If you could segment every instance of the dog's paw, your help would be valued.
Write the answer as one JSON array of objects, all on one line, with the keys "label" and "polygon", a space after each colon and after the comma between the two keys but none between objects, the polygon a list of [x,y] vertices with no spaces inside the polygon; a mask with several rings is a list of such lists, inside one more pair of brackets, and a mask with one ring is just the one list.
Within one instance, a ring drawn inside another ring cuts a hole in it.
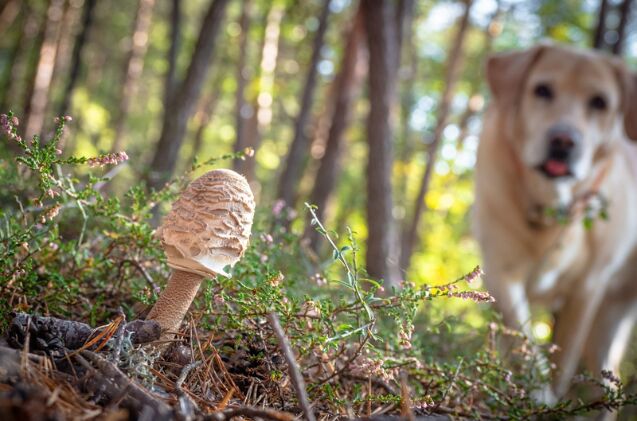
[{"label": "dog's paw", "polygon": [[541,388],[535,390],[531,393],[531,397],[537,402],[549,406],[554,406],[558,400],[556,395],[553,390],[553,389],[550,385],[546,385]]}]

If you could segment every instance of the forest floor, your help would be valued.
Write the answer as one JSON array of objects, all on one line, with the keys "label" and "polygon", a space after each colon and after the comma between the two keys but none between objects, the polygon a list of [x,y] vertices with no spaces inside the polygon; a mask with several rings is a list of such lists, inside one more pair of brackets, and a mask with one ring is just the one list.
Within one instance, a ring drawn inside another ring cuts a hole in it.
[{"label": "forest floor", "polygon": [[[412,405],[409,388],[403,378],[396,387],[381,378],[365,378],[349,365],[357,356],[359,349],[332,361],[326,360],[308,367],[299,367],[277,317],[271,315],[259,325],[254,326],[256,337],[247,348],[236,348],[235,332],[226,332],[220,336],[199,330],[192,321],[174,340],[162,341],[158,324],[153,321],[138,320],[127,323],[122,315],[108,325],[93,329],[84,323],[48,317],[33,317],[20,312],[14,315],[6,338],[0,339],[0,412],[3,420],[69,420],[92,419],[117,420],[133,419],[146,420],[227,420],[235,417],[281,421],[299,419],[404,419],[437,420],[451,419],[447,414],[468,418],[473,416],[441,405],[420,410]],[[335,399],[330,405],[326,402],[308,404],[308,394],[301,370],[308,376],[326,376],[323,383],[337,382],[354,387],[362,380],[366,380],[359,402]],[[271,344],[269,336],[278,336],[278,347]],[[386,401],[383,405],[373,402],[383,395]],[[364,399],[374,395],[376,399]]]}]

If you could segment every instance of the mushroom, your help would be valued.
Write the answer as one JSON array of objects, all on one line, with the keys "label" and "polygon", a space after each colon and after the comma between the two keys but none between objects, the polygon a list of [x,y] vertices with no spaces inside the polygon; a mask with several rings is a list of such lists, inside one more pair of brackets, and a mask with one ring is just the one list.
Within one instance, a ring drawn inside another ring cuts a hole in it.
[{"label": "mushroom", "polygon": [[207,277],[214,277],[218,275],[229,276],[223,269],[227,266],[233,266],[242,256],[247,246],[252,227],[255,205],[253,195],[245,178],[231,170],[220,169],[210,171],[190,183],[181,196],[174,204],[157,232],[167,257],[167,263],[173,270],[165,289],[146,318],[159,322],[166,339],[166,332],[176,332],[196,295],[202,280]]}]

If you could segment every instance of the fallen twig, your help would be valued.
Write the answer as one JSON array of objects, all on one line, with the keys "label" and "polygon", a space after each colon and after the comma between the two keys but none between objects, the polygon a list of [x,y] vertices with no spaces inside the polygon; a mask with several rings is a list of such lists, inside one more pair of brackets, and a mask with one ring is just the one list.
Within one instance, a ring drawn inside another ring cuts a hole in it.
[{"label": "fallen twig", "polygon": [[306,390],[305,383],[288,340],[282,328],[278,317],[276,313],[272,312],[268,314],[268,320],[272,328],[278,339],[280,348],[286,360],[288,367],[291,380],[296,392],[299,403],[304,413],[305,417],[308,421],[315,421],[315,417],[310,405]]},{"label": "fallen twig", "polygon": [[132,408],[140,415],[144,410],[148,411],[146,407],[150,408],[156,416],[164,417],[168,414],[172,413],[171,408],[165,403],[159,399],[130,379],[113,364],[99,355],[85,350],[74,357],[81,365],[92,373],[97,374],[93,380],[97,383],[92,385],[87,384],[91,391],[101,393],[111,400],[122,397],[125,403]]},{"label": "fallen twig", "polygon": [[285,412],[262,408],[244,407],[238,407],[207,415],[203,420],[218,421],[223,421],[232,419],[234,417],[241,417],[239,416],[254,418],[258,418],[276,421],[292,421],[297,418],[292,414]]}]

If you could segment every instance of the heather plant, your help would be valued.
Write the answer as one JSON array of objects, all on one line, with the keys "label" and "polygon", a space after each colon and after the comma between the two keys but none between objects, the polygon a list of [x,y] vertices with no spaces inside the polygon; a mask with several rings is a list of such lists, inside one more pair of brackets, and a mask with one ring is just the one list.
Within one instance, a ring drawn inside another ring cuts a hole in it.
[{"label": "heather plant", "polygon": [[[553,351],[535,346],[519,332],[503,327],[488,311],[482,329],[468,328],[461,318],[445,321],[445,330],[431,324],[433,300],[468,300],[486,308],[494,298],[472,287],[482,274],[479,267],[447,283],[417,285],[407,280],[392,289],[367,276],[360,263],[357,233],[348,229],[343,237],[327,229],[317,217],[315,207],[306,204],[312,224],[332,250],[331,260],[320,263],[305,251],[303,240],[290,228],[298,216],[281,202],[259,207],[249,248],[241,261],[232,270],[232,278],[206,279],[178,341],[190,349],[196,364],[205,364],[210,377],[176,372],[151,349],[126,343],[123,352],[115,359],[121,369],[142,384],[168,390],[184,384],[204,409],[225,398],[230,385],[246,394],[244,402],[259,404],[258,396],[267,396],[271,406],[288,411],[295,398],[272,331],[266,321],[267,314],[277,312],[306,378],[308,392],[317,412],[327,415],[361,416],[377,412],[396,412],[409,401],[408,410],[418,414],[445,413],[467,418],[558,419],[604,408],[617,408],[637,402],[635,396],[627,393],[620,381],[607,372],[603,383],[588,377],[577,378],[580,385],[598,393],[587,401],[563,401],[550,408],[534,401],[530,395],[546,383],[546,374],[536,371],[538,353]],[[83,320],[94,326],[121,318],[120,307],[128,320],[140,317],[155,299],[169,272],[160,245],[154,235],[155,212],[169,206],[196,170],[227,160],[247,158],[251,150],[194,163],[189,171],[157,190],[149,190],[142,184],[134,186],[118,198],[104,192],[110,178],[101,173],[128,160],[125,152],[88,157],[68,156],[61,146],[70,117],[58,117],[52,138],[45,142],[37,136],[28,141],[19,136],[19,120],[12,113],[0,116],[0,202],[0,311],[3,331],[13,310]],[[499,344],[503,338],[514,344],[503,360]]]}]

